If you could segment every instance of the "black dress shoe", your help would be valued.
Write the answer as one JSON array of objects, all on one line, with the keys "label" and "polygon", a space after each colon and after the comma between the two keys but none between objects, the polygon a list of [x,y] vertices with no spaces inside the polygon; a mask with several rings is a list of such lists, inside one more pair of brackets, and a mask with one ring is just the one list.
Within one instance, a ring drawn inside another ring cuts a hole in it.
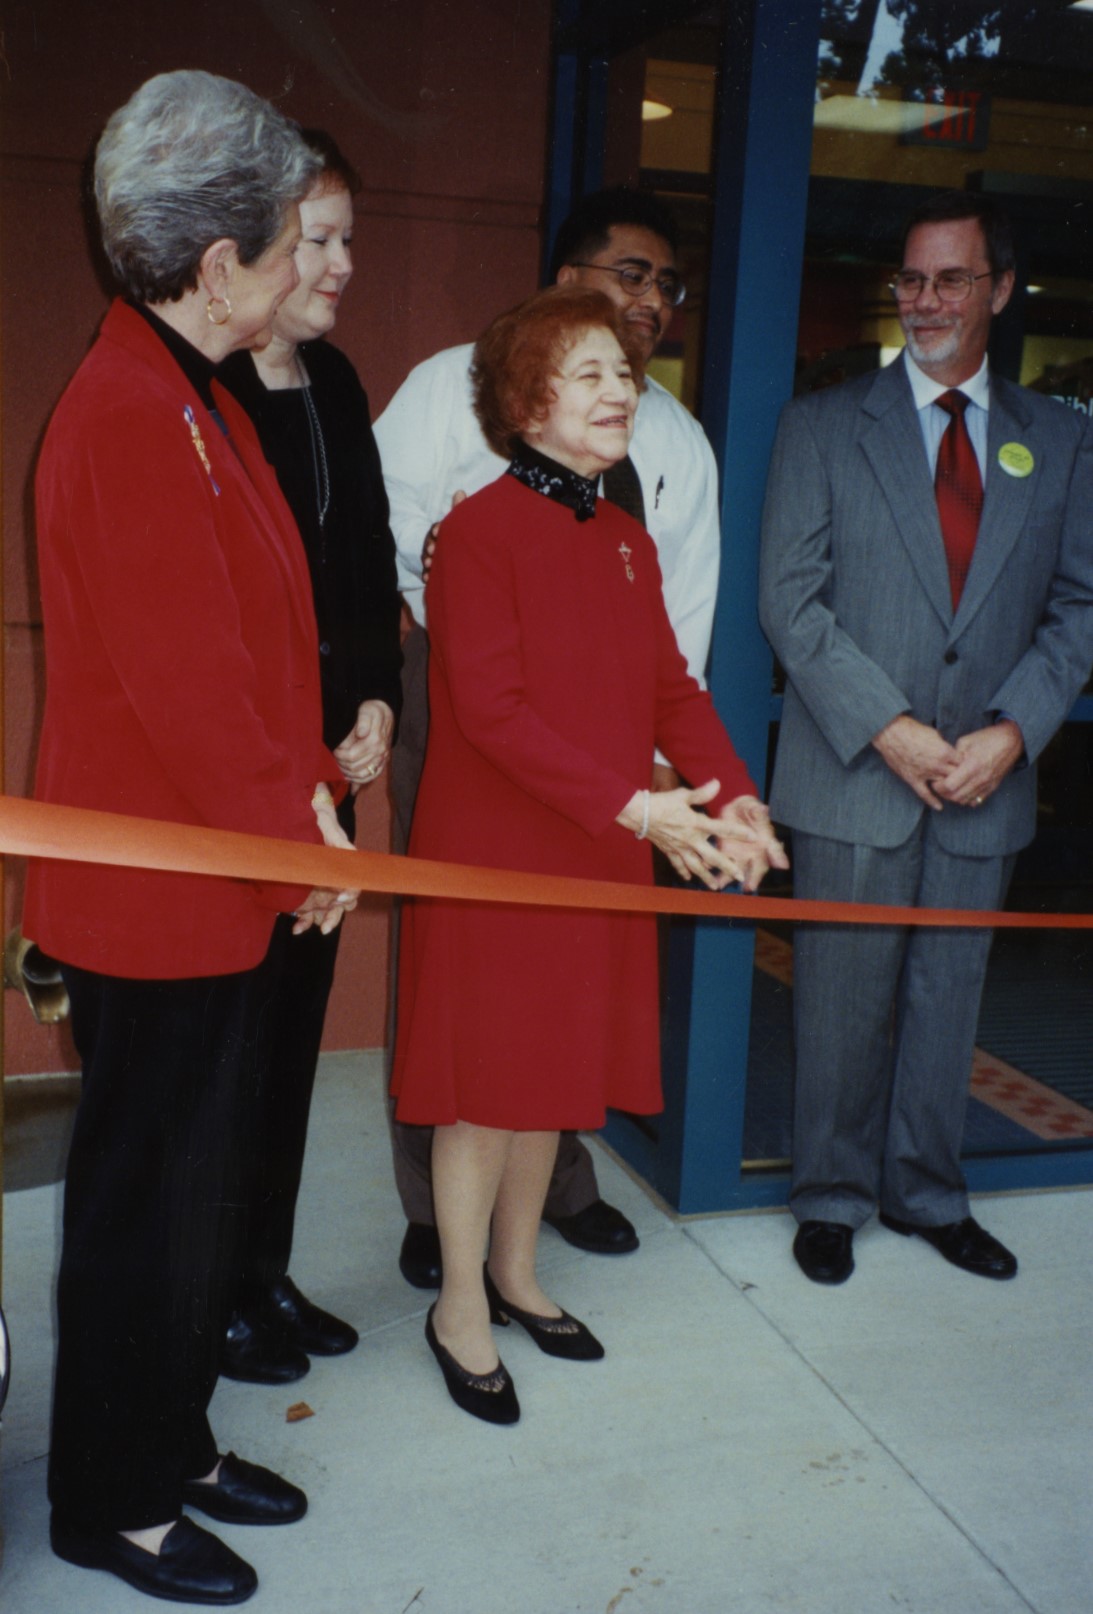
[{"label": "black dress shoe", "polygon": [[639,1239],[633,1226],[621,1212],[598,1198],[581,1211],[569,1216],[556,1216],[545,1213],[542,1218],[573,1246],[591,1253],[606,1255],[619,1255],[632,1252],[639,1247]]},{"label": "black dress shoe", "polygon": [[270,1525],[290,1523],[304,1517],[308,1505],[305,1493],[269,1469],[250,1463],[230,1452],[221,1458],[218,1477],[214,1484],[192,1479],[183,1483],[182,1498],[184,1505],[197,1509],[223,1522],[250,1525]]},{"label": "black dress shoe", "polygon": [[549,1355],[568,1360],[601,1360],[605,1354],[604,1347],[585,1325],[563,1310],[560,1318],[542,1316],[521,1310],[501,1296],[487,1270],[484,1274],[486,1292],[490,1307],[491,1321],[505,1327],[512,1318],[526,1330],[540,1350]]},{"label": "black dress shoe", "polygon": [[474,1374],[460,1365],[438,1340],[433,1325],[434,1306],[429,1309],[425,1325],[425,1337],[441,1369],[450,1396],[459,1408],[482,1420],[501,1425],[515,1424],[521,1415],[513,1381],[501,1361],[493,1372],[483,1375]]},{"label": "black dress shoe", "polygon": [[835,1285],[845,1282],[855,1269],[852,1251],[853,1229],[845,1224],[816,1220],[806,1220],[799,1227],[793,1243],[793,1254],[801,1270],[812,1282]]},{"label": "black dress shoe", "polygon": [[329,1356],[349,1353],[359,1342],[359,1335],[352,1326],[315,1305],[300,1292],[288,1275],[269,1286],[262,1300],[263,1317],[269,1322],[272,1330],[291,1345],[311,1355]]},{"label": "black dress shoe", "polygon": [[220,1540],[184,1517],[177,1521],[165,1537],[158,1555],[142,1549],[116,1531],[87,1529],[64,1522],[54,1515],[49,1529],[53,1553],[71,1564],[111,1572],[141,1592],[167,1600],[199,1604],[231,1605],[245,1602],[257,1589],[258,1578],[254,1569]]},{"label": "black dress shoe", "polygon": [[286,1384],[302,1378],[310,1370],[310,1361],[305,1352],[284,1339],[261,1319],[235,1313],[229,1324],[220,1351],[219,1368],[221,1375],[238,1381],[272,1385]]},{"label": "black dress shoe", "polygon": [[969,1216],[959,1221],[935,1226],[925,1226],[906,1223],[881,1211],[879,1219],[885,1227],[904,1236],[917,1235],[933,1246],[950,1263],[973,1274],[1000,1280],[1014,1278],[1018,1269],[1017,1259],[1010,1251]]},{"label": "black dress shoe", "polygon": [[442,1271],[439,1237],[436,1227],[428,1224],[409,1222],[403,1239],[398,1260],[399,1268],[407,1282],[418,1289],[433,1289],[441,1287]]}]

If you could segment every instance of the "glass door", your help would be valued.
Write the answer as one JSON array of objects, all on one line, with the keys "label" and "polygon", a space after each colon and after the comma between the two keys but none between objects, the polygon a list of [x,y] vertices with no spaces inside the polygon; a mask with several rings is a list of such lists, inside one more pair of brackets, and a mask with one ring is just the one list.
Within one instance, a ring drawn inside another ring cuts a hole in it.
[{"label": "glass door", "polygon": [[[574,2],[559,33],[559,83],[583,84],[583,111],[575,120],[561,107],[552,193],[623,181],[656,189],[682,219],[687,300],[655,362],[654,375],[702,419],[719,459],[722,477],[723,576],[709,681],[757,778],[762,778],[777,735],[778,678],[755,621],[755,560],[767,459],[780,404],[794,391],[825,386],[891,361],[903,342],[886,285],[898,257],[903,218],[929,192],[972,187],[998,195],[1013,218],[1019,244],[1018,290],[992,338],[992,366],[1087,413],[1093,408],[1093,176],[1093,5],[1042,0],[1004,6],[969,0],[774,0],[647,8],[620,24],[618,8]],[[678,1208],[697,1211],[781,1202],[788,1188],[792,1075],[790,927],[772,921],[758,926],[673,927],[665,1033],[666,1114],[642,1132],[620,1118],[609,1138]],[[983,1009],[965,1147],[969,1182],[976,1188],[1086,1181],[1093,1175],[1093,945],[1088,932],[1006,932],[996,941]],[[1087,693],[1041,763],[1040,833],[1019,864],[1010,900],[1014,909],[1093,911],[1092,692]]]},{"label": "glass door", "polygon": [[[891,361],[903,344],[886,282],[897,261],[902,220],[923,196],[948,187],[988,192],[1001,200],[1014,222],[1019,254],[1017,291],[992,340],[991,363],[1001,373],[1089,414],[1093,389],[1093,281],[1090,277],[1093,145],[1087,112],[1093,92],[1093,12],[1087,7],[881,0],[857,5],[825,0],[822,13],[795,387],[807,391]],[[1093,939],[1089,932],[1001,931],[996,936],[982,1009],[965,1143],[970,1176],[981,1185],[1047,1180],[1071,1167],[1059,1158],[1093,1146]],[[1093,911],[1093,789],[1089,718],[1093,701],[1084,700],[1042,760],[1039,826],[1035,843],[1020,857],[1008,905],[1014,911]],[[790,1140],[781,1068],[789,1053],[785,1017],[790,969],[787,937],[774,934],[760,952],[772,973],[755,995],[745,1155],[786,1157]]]}]

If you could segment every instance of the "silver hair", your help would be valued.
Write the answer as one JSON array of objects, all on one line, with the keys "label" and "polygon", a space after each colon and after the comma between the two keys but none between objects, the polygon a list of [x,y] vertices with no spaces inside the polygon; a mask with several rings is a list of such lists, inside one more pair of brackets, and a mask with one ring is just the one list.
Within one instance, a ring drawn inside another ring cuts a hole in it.
[{"label": "silver hair", "polygon": [[237,82],[197,70],[180,70],[152,77],[110,118],[98,143],[95,161],[95,192],[104,248],[122,289],[139,302],[175,301],[196,285],[199,262],[207,247],[222,237],[236,242],[241,263],[250,264],[270,246],[281,230],[288,205],[304,196],[320,167],[320,159],[306,146],[295,125],[267,102]]}]

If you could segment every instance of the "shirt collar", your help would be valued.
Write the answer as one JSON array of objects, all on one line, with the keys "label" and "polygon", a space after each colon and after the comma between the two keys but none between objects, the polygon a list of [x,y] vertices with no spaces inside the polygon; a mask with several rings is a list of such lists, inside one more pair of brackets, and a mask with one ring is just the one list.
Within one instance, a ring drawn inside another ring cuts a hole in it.
[{"label": "shirt collar", "polygon": [[596,512],[597,480],[583,477],[518,438],[513,445],[512,460],[506,472],[534,491],[572,510],[579,522],[593,518]]},{"label": "shirt collar", "polygon": [[[953,389],[932,379],[918,366],[905,347],[903,355],[906,371],[912,390],[916,409],[920,411],[935,403],[938,398]],[[958,390],[964,393],[970,401],[985,411],[989,411],[989,369],[987,359],[985,355],[976,374],[960,384]]]}]

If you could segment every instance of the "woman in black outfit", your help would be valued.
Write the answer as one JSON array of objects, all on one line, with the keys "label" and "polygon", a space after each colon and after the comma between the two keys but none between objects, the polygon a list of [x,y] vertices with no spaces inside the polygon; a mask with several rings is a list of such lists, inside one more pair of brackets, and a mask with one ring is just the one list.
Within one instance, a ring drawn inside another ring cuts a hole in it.
[{"label": "woman in black outfit", "polygon": [[[305,130],[303,136],[324,166],[301,206],[302,238],[295,257],[301,282],[279,308],[269,346],[226,363],[219,375],[250,414],[300,529],[309,562],[319,635],[324,737],[351,787],[338,816],[351,839],[354,833],[353,794],[382,775],[388,760],[401,698],[400,605],[387,501],[365,393],[349,359],[321,338],[334,326],[341,294],[351,275],[352,196],[361,182],[329,135]],[[306,1300],[288,1276],[296,1201],[300,1182],[312,1088],[340,933],[293,935],[290,920],[279,923],[266,967],[265,1057],[260,1060],[252,1155],[241,1197],[245,1219],[239,1293],[221,1353],[221,1371],[233,1378],[265,1383],[287,1383],[309,1371],[309,1354],[338,1355],[358,1343],[355,1329]]]}]

